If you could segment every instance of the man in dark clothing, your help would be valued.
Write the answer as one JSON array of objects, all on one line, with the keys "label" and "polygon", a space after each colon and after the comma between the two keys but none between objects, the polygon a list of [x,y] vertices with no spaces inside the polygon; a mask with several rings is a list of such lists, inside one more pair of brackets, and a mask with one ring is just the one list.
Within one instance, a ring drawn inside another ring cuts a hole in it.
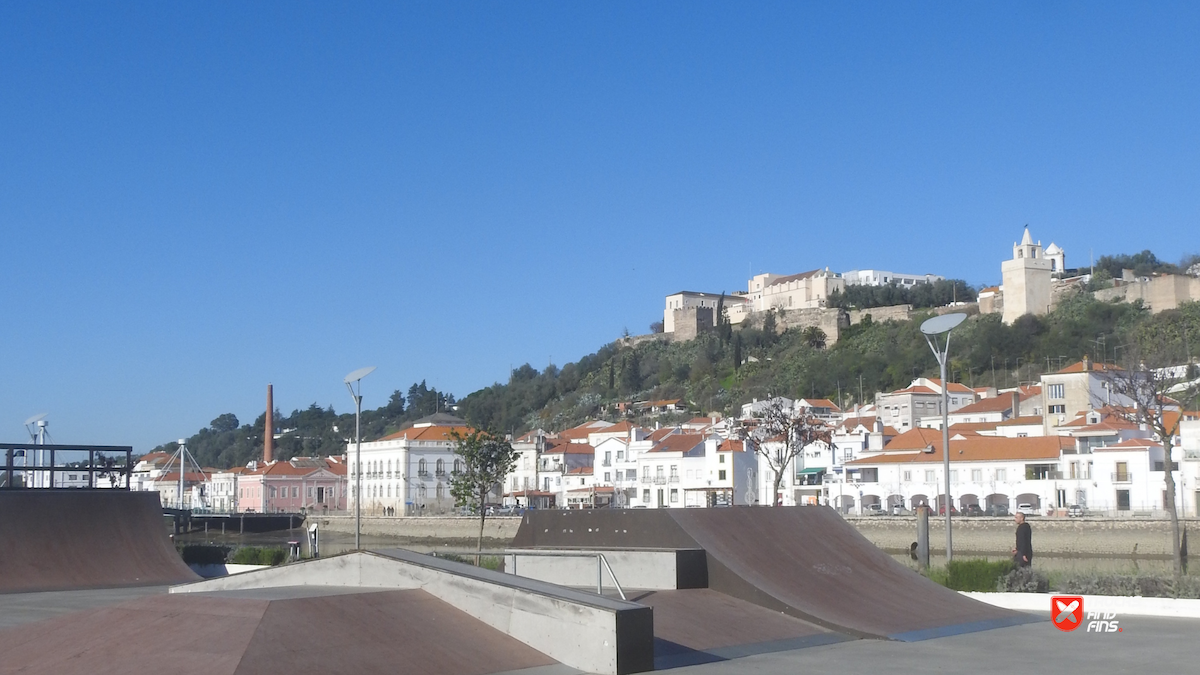
[{"label": "man in dark clothing", "polygon": [[1029,524],[1025,522],[1025,514],[1018,512],[1015,516],[1015,522],[1017,523],[1016,536],[1016,547],[1012,550],[1014,563],[1019,567],[1030,567],[1033,556],[1033,552],[1031,538],[1031,528]]}]

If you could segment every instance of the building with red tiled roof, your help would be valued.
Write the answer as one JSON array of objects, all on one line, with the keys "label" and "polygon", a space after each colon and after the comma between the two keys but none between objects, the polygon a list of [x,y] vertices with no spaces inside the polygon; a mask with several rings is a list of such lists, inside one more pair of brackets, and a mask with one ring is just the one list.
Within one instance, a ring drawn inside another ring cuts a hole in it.
[{"label": "building with red tiled roof", "polygon": [[1110,380],[1120,369],[1115,366],[1094,362],[1086,355],[1081,361],[1070,365],[1054,373],[1044,374],[1041,379],[1044,408],[1043,423],[1045,434],[1053,433],[1056,428],[1063,426],[1086,412],[1107,406],[1127,406],[1131,404],[1131,400],[1113,391]]},{"label": "building with red tiled roof", "polygon": [[[882,419],[884,424],[903,432],[916,426],[920,426],[922,420],[942,417],[942,382],[935,378],[917,378],[906,388],[896,391],[876,394],[875,399],[876,414]],[[946,387],[948,411],[953,412],[975,403],[977,395],[975,391],[959,383],[951,383]]]},{"label": "building with red tiled roof", "polygon": [[[344,464],[319,457],[298,457],[287,460],[276,460],[269,463],[256,463],[236,475],[236,511],[241,512],[274,513],[315,513],[346,510],[347,482]],[[229,480],[228,475],[215,475],[213,483],[214,492],[220,491]]]}]

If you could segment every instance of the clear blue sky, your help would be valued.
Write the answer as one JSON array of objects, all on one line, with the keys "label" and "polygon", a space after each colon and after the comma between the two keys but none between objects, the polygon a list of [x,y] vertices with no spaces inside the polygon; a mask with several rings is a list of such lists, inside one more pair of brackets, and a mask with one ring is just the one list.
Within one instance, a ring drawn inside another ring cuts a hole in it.
[{"label": "clear blue sky", "polygon": [[507,376],[510,365],[566,363],[661,317],[663,295],[683,289],[727,292],[744,287],[748,270],[792,273],[819,267],[930,272],[991,284],[1026,222],[1036,238],[1065,247],[1070,265],[1103,253],[1151,250],[1170,261],[1200,249],[1200,12],[1196,3],[1038,3],[1020,3],[380,3],[4,3],[0,8],[0,439],[20,440],[25,417],[49,410],[55,441],[132,444],[139,451],[194,432],[225,411],[249,421],[262,412],[265,384],[275,382],[277,407],[351,406],[340,377],[361,365],[379,365],[364,388],[368,408],[420,379],[460,396]]}]

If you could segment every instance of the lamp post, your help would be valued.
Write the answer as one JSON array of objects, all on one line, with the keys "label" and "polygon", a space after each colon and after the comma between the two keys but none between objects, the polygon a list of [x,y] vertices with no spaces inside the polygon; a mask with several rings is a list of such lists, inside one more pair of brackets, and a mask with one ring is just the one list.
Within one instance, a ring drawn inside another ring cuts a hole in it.
[{"label": "lamp post", "polygon": [[[965,313],[952,313],[930,318],[919,327],[940,365],[942,404],[942,449],[944,461],[944,477],[945,487],[944,500],[946,540],[946,559],[948,563],[952,560],[951,504],[950,497],[951,488],[950,477],[948,414],[948,397],[947,360],[950,332],[968,317]],[[945,335],[944,341],[939,344],[938,336]]]},{"label": "lamp post", "polygon": [[[361,532],[362,469],[361,462],[361,379],[375,370],[375,365],[356,370],[346,376],[343,380],[356,404],[356,422],[355,431],[356,449],[354,463],[355,484],[354,489],[355,511],[355,550],[361,550],[360,536]],[[354,385],[358,385],[357,392]]]}]

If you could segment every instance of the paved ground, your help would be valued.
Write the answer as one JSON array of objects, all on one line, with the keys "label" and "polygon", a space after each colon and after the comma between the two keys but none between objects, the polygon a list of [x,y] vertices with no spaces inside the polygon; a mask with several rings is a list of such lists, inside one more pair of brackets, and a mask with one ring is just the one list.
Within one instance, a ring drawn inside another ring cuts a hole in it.
[{"label": "paved ground", "polygon": [[155,594],[166,594],[168,587],[164,586],[103,589],[0,594],[0,629],[6,628],[54,617],[74,611],[97,608]]},{"label": "paved ground", "polygon": [[785,652],[754,655],[734,660],[680,668],[670,671],[676,675],[726,674],[791,675],[802,672],[840,672],[927,675],[940,672],[969,672],[975,675],[1055,672],[1122,675],[1151,669],[1155,672],[1194,672],[1200,656],[1200,621],[1143,617],[1118,618],[1123,632],[1110,634],[1087,634],[1082,628],[1068,634],[1057,630],[1048,621],[912,643],[862,640]]}]

